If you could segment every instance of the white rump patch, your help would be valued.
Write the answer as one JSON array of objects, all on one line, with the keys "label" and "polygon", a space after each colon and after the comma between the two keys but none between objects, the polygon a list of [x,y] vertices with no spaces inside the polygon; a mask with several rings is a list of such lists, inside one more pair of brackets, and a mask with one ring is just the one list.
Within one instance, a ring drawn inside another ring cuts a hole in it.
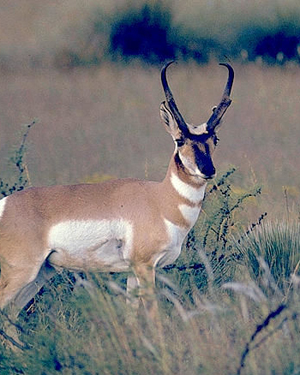
[{"label": "white rump patch", "polygon": [[120,219],[114,220],[78,220],[62,222],[53,226],[50,230],[48,240],[48,244],[49,248],[56,251],[55,257],[59,261],[61,253],[61,258],[66,257],[77,264],[87,262],[92,262],[91,267],[96,265],[97,261],[105,265],[113,267],[122,266],[122,262],[129,260],[132,247],[133,229],[131,224],[127,221]]},{"label": "white rump patch", "polygon": [[190,226],[193,226],[198,218],[200,211],[200,207],[196,206],[197,207],[191,207],[187,205],[183,204],[181,204],[180,206],[179,204],[179,209],[181,212],[186,221],[188,222]]},{"label": "white rump patch", "polygon": [[7,197],[4,197],[4,198],[0,200],[0,219],[2,216],[5,208]]},{"label": "white rump patch", "polygon": [[198,189],[182,181],[177,175],[173,173],[171,176],[171,182],[176,191],[183,197],[195,204],[199,203],[203,200],[205,192],[206,187],[206,183],[203,185]]}]

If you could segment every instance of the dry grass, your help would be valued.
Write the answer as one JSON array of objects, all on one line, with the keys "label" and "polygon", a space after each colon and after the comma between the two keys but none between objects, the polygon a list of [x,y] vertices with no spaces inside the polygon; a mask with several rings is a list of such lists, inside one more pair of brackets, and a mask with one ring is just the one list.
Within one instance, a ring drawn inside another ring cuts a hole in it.
[{"label": "dry grass", "polygon": [[[228,284],[226,289],[214,288],[211,297],[201,294],[195,285],[193,293],[194,303],[182,303],[170,285],[158,291],[162,327],[159,331],[150,321],[134,318],[132,324],[128,325],[124,320],[130,311],[122,296],[116,296],[107,284],[109,292],[96,288],[89,295],[88,290],[76,287],[70,294],[64,284],[55,285],[51,293],[45,293],[37,299],[29,319],[24,314],[20,321],[26,332],[21,338],[32,348],[22,353],[12,353],[0,363],[0,374],[2,369],[5,374],[21,373],[32,374],[42,373],[87,374],[140,374],[146,372],[150,374],[240,374],[244,375],[285,373],[296,374],[299,369],[299,356],[298,321],[299,297],[296,292],[289,305],[276,314],[281,300],[275,297],[267,298],[254,282],[248,282],[235,284],[235,289]],[[239,368],[246,347],[248,351],[242,362],[245,367]],[[252,299],[251,291],[260,297]],[[103,280],[98,279],[103,286]]]}]

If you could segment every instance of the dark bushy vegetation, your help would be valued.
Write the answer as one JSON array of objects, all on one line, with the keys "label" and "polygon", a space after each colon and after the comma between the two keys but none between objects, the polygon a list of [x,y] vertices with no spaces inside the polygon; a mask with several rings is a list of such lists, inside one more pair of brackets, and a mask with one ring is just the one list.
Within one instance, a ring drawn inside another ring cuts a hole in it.
[{"label": "dark bushy vegetation", "polygon": [[[299,62],[300,44],[300,21],[298,26],[282,24],[273,29],[265,28],[261,26],[257,26],[245,27],[238,39],[237,48],[235,46],[235,51],[234,56],[241,57],[250,61],[254,61],[258,58],[262,58],[264,62],[271,64],[275,63],[280,64],[293,60]],[[242,56],[244,52],[246,55]]]},{"label": "dark bushy vegetation", "polygon": [[152,3],[146,3],[140,8],[126,8],[123,13],[117,16],[112,25],[110,37],[110,50],[113,60],[114,58],[127,60],[131,58],[138,58],[148,63],[154,64],[158,63],[161,64],[164,60],[174,59],[180,56],[184,59],[194,59],[199,63],[205,63],[209,61],[210,54],[219,47],[217,42],[209,38],[194,35],[180,26],[174,24],[173,15],[170,5],[163,5],[161,1]]},{"label": "dark bushy vegetation", "polygon": [[110,38],[110,43],[112,56],[123,58],[138,57],[150,63],[159,63],[167,59],[174,59],[176,54],[176,45],[174,39],[177,29],[171,33],[172,27],[172,15],[170,11],[158,3],[151,6],[147,3],[141,8],[127,9],[117,17],[112,26]]},{"label": "dark bushy vegetation", "polygon": [[145,1],[137,5],[133,3],[122,7],[118,7],[113,14],[105,15],[100,11],[95,13],[90,26],[90,32],[81,47],[76,50],[65,51],[57,60],[58,64],[66,64],[70,66],[85,66],[96,65],[107,59],[127,62],[137,58],[149,64],[161,64],[164,60],[179,58],[186,60],[193,59],[199,63],[207,63],[211,58],[222,59],[226,58],[244,61],[253,61],[259,58],[268,63],[282,64],[291,60],[299,62],[300,30],[300,21],[291,10],[284,15],[278,15],[273,19],[265,19],[263,13],[261,16],[259,5],[245,20],[242,15],[243,9],[237,5],[225,7],[223,14],[221,7],[208,12],[203,5],[203,15],[201,6],[195,7],[195,14],[190,15],[190,19],[175,22],[174,17],[175,12],[173,3],[169,1]]}]

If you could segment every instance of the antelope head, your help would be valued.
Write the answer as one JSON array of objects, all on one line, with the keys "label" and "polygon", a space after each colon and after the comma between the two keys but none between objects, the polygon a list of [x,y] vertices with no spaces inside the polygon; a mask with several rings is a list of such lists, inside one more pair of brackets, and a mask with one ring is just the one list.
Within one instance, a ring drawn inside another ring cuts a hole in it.
[{"label": "antelope head", "polygon": [[[228,79],[219,105],[212,109],[213,112],[208,121],[199,125],[188,124],[183,118],[177,107],[174,98],[167,81],[166,74],[167,67],[174,61],[168,63],[162,68],[161,75],[162,83],[166,98],[166,102],[162,102],[160,109],[160,115],[162,120],[165,125],[166,129],[171,135],[175,143],[175,158],[176,164],[182,168],[186,174],[197,180],[200,178],[206,180],[213,178],[215,174],[215,168],[212,159],[212,154],[217,144],[218,140],[216,132],[227,109],[231,103],[230,95],[233,83],[234,75],[233,68],[228,64],[219,64],[225,66],[228,70]],[[166,105],[167,101],[168,109]]]}]

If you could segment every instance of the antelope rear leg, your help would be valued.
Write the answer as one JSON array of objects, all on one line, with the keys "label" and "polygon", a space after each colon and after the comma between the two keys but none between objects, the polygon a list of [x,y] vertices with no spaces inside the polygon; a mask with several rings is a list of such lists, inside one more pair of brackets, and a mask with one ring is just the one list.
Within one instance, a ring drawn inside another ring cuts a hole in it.
[{"label": "antelope rear leg", "polygon": [[56,274],[56,270],[51,266],[48,265],[44,263],[35,279],[23,288],[16,296],[14,302],[14,304],[19,311],[21,311],[40,290],[48,280],[49,280]]},{"label": "antelope rear leg", "polygon": [[0,309],[5,308],[9,303],[14,301],[18,294],[27,286],[36,279],[38,273],[41,266],[37,267],[34,267],[31,265],[27,268],[20,266],[13,266],[3,263],[1,265],[0,292]]},{"label": "antelope rear leg", "polygon": [[[28,268],[14,267],[2,262],[1,267],[0,292],[0,309],[7,309],[8,316],[12,321],[16,320],[20,311],[29,301],[32,297],[28,300],[29,296],[33,296],[33,289],[35,289],[34,281],[37,277],[40,267],[34,267]],[[21,346],[15,326],[6,321],[3,328],[5,333],[6,334],[11,337]],[[43,272],[39,279],[40,286],[42,279],[45,279]]]}]

